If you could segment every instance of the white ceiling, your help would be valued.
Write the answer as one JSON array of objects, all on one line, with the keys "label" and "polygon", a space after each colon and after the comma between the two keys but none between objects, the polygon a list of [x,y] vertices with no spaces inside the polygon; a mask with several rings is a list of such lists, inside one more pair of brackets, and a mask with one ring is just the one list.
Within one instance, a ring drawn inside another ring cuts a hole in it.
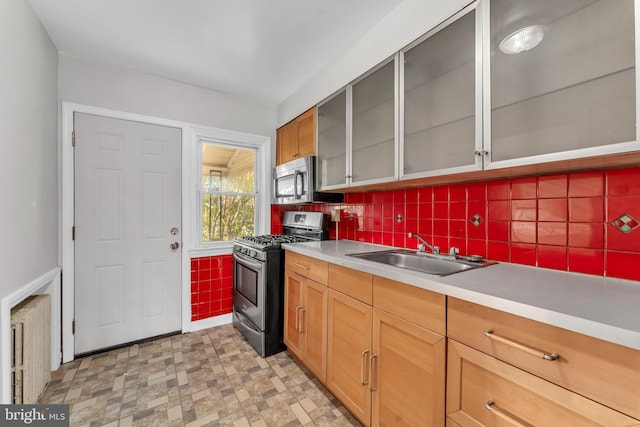
[{"label": "white ceiling", "polygon": [[275,107],[404,0],[54,0],[28,0],[59,50],[72,56],[91,59],[248,98]]}]

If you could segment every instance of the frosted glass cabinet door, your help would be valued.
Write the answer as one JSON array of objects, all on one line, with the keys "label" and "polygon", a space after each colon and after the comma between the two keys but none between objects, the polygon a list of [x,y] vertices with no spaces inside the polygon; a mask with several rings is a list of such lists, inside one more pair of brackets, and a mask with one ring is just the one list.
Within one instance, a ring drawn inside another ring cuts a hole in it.
[{"label": "frosted glass cabinet door", "polygon": [[[490,84],[491,114],[490,118],[491,160],[493,162],[602,146],[636,140],[636,94],[634,0],[576,0],[568,1],[546,0],[527,1],[505,0],[491,0],[490,5]],[[511,45],[508,36],[528,26],[528,39],[540,41],[537,45],[518,47],[522,42],[515,40]],[[530,49],[514,53],[521,48]]]},{"label": "frosted glass cabinet door", "polygon": [[351,183],[355,185],[366,181],[392,179],[396,179],[395,164],[395,62],[388,63],[353,85],[352,92],[352,112],[353,116],[352,133],[352,164]]},{"label": "frosted glass cabinet door", "polygon": [[473,10],[438,31],[404,53],[404,128],[403,175],[423,174],[433,171],[466,166],[475,167],[475,151],[476,139],[481,136],[476,134],[476,32],[475,20],[476,12]]},{"label": "frosted glass cabinet door", "polygon": [[344,90],[337,95],[323,104],[318,106],[318,113],[317,122],[318,136],[317,171],[318,187],[321,189],[338,186],[342,187],[346,186],[346,139],[347,135],[346,120],[346,91]]}]

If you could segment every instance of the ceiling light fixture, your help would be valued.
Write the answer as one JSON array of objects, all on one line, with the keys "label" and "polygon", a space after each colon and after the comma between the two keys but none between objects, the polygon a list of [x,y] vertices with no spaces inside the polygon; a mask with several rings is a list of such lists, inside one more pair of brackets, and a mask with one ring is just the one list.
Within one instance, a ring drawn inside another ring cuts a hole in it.
[{"label": "ceiling light fixture", "polygon": [[520,29],[510,34],[503,39],[499,45],[499,49],[506,54],[517,54],[524,51],[527,51],[537,46],[544,38],[547,28],[542,25],[532,25]]}]

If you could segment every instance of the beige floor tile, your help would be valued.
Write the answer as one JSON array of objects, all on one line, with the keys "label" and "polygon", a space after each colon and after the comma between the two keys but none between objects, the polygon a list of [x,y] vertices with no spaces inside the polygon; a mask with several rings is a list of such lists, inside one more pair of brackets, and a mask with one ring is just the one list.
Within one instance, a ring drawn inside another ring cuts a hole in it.
[{"label": "beige floor tile", "polygon": [[233,326],[227,325],[200,331],[168,337],[86,357],[66,364],[54,373],[40,403],[61,403],[70,405],[70,427],[90,426],[127,427],[150,426],[202,426],[275,427],[301,425],[356,426],[360,425],[328,392],[285,352],[265,358],[260,358]]}]

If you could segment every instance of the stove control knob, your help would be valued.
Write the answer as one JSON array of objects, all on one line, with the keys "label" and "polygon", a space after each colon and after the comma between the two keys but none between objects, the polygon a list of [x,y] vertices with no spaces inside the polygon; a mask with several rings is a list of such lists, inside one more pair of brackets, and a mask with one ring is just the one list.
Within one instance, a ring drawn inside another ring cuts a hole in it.
[{"label": "stove control knob", "polygon": [[249,250],[249,255],[253,257],[254,257],[258,254],[257,253],[255,250],[251,250],[250,252]]}]

